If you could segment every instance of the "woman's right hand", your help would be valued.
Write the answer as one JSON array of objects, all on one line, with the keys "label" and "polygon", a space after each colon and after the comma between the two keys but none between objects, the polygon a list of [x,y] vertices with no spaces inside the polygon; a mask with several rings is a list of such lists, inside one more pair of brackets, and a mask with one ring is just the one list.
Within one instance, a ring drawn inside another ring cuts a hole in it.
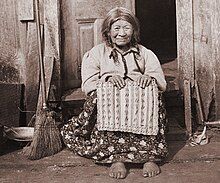
[{"label": "woman's right hand", "polygon": [[118,75],[113,75],[115,76],[111,76],[108,80],[108,82],[110,82],[119,89],[121,89],[126,85],[125,81],[122,77]]}]

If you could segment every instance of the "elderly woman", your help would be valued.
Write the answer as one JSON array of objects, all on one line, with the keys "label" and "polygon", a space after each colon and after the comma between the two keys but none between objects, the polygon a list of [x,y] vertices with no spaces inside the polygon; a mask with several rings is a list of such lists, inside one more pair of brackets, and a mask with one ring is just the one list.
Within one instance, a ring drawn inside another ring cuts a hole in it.
[{"label": "elderly woman", "polygon": [[[68,148],[78,155],[92,159],[97,163],[111,163],[109,176],[115,178],[125,178],[127,174],[126,163],[143,163],[143,177],[151,177],[160,173],[160,169],[157,163],[163,159],[167,154],[167,146],[165,140],[164,133],[166,120],[165,116],[165,112],[161,97],[161,92],[166,90],[166,82],[159,61],[154,53],[150,50],[139,44],[139,26],[138,21],[134,15],[128,10],[120,7],[112,9],[107,15],[102,25],[102,35],[104,39],[104,43],[97,45],[85,54],[82,63],[82,89],[87,95],[83,110],[78,117],[73,117],[63,127],[61,133]],[[112,83],[120,90],[124,88],[128,80],[136,82],[141,88],[146,88],[154,79],[160,91],[158,97],[159,98],[158,131],[157,135],[149,135],[130,133],[132,132],[98,130],[97,125],[97,84],[99,81]]]}]

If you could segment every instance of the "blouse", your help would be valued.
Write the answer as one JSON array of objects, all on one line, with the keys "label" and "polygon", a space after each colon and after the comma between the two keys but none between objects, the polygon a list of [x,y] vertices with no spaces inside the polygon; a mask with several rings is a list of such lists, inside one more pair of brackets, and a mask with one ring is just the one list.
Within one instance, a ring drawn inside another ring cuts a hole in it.
[{"label": "blouse", "polygon": [[82,90],[87,94],[92,91],[96,90],[97,84],[99,80],[104,81],[109,77],[115,75],[120,75],[121,77],[128,78],[135,81],[139,76],[144,75],[148,75],[152,77],[156,80],[159,90],[166,91],[166,83],[164,75],[159,61],[156,55],[150,50],[143,46],[139,44],[138,47],[132,47],[127,51],[123,53],[118,52],[117,50],[118,56],[117,62],[113,60],[112,53],[114,48],[107,46],[104,42],[94,47],[89,51],[84,54],[82,61]]}]

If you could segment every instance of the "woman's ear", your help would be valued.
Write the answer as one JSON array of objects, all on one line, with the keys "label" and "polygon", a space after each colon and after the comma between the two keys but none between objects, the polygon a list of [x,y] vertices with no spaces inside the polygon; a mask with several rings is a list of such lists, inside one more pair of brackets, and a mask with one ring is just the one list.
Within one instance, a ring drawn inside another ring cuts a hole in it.
[{"label": "woman's ear", "polygon": [[111,37],[109,35],[108,37],[108,42],[111,46],[112,42]]},{"label": "woman's ear", "polygon": [[107,39],[110,44],[111,44],[112,40],[111,42],[111,37],[109,31],[107,34]]}]

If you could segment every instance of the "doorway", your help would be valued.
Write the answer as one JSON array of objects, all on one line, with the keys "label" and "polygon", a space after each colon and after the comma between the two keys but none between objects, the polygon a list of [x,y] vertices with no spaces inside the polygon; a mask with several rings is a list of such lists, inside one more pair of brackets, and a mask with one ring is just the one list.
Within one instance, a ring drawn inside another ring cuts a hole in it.
[{"label": "doorway", "polygon": [[136,0],[135,9],[136,7],[136,15],[140,22],[140,32],[141,44],[150,49],[157,55],[161,63],[162,64],[177,58],[176,23],[176,9],[175,0],[162,0],[164,1],[158,0]]},{"label": "doorway", "polygon": [[167,84],[167,91],[179,90],[178,79],[178,75],[177,52],[176,17],[176,5],[175,0],[136,0],[135,9],[137,18],[139,19],[140,25],[140,32],[141,44],[151,50],[156,54],[159,59],[163,69],[166,78]]}]

